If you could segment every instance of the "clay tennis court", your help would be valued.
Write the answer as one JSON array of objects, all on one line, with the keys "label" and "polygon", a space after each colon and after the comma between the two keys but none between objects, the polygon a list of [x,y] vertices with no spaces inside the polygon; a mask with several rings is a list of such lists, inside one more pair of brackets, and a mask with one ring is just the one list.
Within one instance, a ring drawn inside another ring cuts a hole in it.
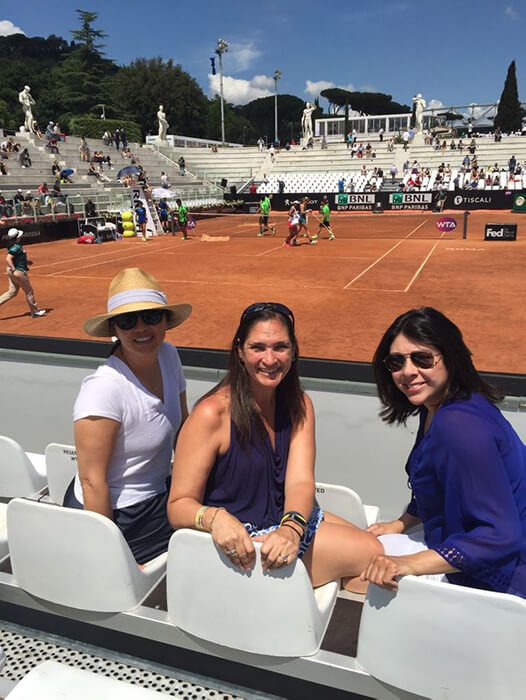
[{"label": "clay tennis court", "polygon": [[[273,215],[278,235],[257,238],[257,215],[208,216],[199,221],[188,242],[172,236],[154,238],[145,243],[134,238],[100,245],[80,246],[72,239],[33,245],[26,248],[33,263],[31,277],[39,305],[49,310],[48,316],[31,320],[23,294],[0,308],[0,332],[86,339],[82,326],[84,319],[105,311],[109,281],[121,268],[139,266],[156,276],[172,301],[192,302],[194,315],[182,326],[169,332],[169,339],[178,346],[227,349],[241,312],[248,304],[260,300],[280,301],[290,306],[295,315],[302,356],[369,362],[382,333],[396,315],[414,306],[433,305],[449,315],[462,329],[480,370],[526,373],[524,306],[526,255],[526,225],[517,213],[477,211],[469,214],[467,239],[462,238],[462,212],[443,212],[458,222],[456,230],[437,229],[437,216],[426,212],[376,215],[333,214],[332,221],[336,241],[320,240],[316,246],[304,244],[292,249],[281,246],[287,233],[286,215]],[[518,223],[518,241],[484,241],[484,223]],[[310,228],[317,231],[317,221],[311,217]]]}]

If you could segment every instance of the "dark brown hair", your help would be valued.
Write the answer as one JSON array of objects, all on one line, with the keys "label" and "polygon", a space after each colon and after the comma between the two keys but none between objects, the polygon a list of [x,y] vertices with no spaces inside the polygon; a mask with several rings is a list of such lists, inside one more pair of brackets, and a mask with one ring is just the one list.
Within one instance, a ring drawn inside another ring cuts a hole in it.
[{"label": "dark brown hair", "polygon": [[382,338],[373,358],[373,368],[379,397],[384,407],[379,414],[386,423],[405,423],[408,417],[418,413],[420,409],[412,404],[409,400],[396,386],[389,371],[383,361],[390,351],[391,346],[396,337],[401,334],[413,341],[436,349],[441,355],[448,374],[447,392],[444,401],[467,400],[473,392],[478,392],[491,402],[496,403],[503,398],[502,392],[484,381],[475,368],[472,361],[471,352],[465,343],[458,327],[440,311],[430,307],[409,310],[395,319]]},{"label": "dark brown hair", "polygon": [[253,326],[259,321],[276,319],[286,327],[292,349],[292,361],[290,369],[277,388],[276,393],[276,401],[284,403],[294,429],[304,421],[306,414],[304,395],[299,379],[297,366],[299,349],[294,330],[293,318],[284,313],[271,308],[271,304],[266,305],[262,303],[263,308],[248,313],[244,310],[232,342],[229,355],[228,371],[222,381],[200,399],[200,401],[214,394],[221,388],[228,387],[230,393],[231,417],[237,431],[240,444],[244,447],[254,438],[254,430],[259,439],[265,438],[266,433],[258,409],[251,395],[249,377],[238,351],[244,344]]}]

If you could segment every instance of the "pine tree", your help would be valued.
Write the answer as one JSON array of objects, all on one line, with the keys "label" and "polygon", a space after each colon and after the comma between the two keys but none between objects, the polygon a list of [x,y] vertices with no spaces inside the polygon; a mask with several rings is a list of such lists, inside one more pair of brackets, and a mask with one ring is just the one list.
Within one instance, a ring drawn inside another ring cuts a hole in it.
[{"label": "pine tree", "polygon": [[98,16],[99,13],[81,10],[76,10],[81,22],[81,28],[77,30],[72,30],[71,33],[74,39],[86,47],[89,51],[102,56],[103,52],[100,50],[105,46],[96,40],[103,39],[108,36],[105,32],[93,28],[93,24]]},{"label": "pine tree", "polygon": [[519,99],[518,92],[515,61],[512,61],[509,66],[506,79],[499,103],[497,113],[494,122],[495,128],[499,127],[502,131],[510,133],[516,131],[520,131],[522,126],[522,119],[524,115],[524,110],[522,110]]}]

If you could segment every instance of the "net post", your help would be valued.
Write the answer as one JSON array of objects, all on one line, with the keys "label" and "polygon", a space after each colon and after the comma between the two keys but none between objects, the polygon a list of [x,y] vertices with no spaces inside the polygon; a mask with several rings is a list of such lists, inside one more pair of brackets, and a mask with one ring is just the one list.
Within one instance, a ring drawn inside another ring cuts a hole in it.
[{"label": "net post", "polygon": [[465,210],[463,216],[463,233],[462,237],[464,241],[465,239],[466,241],[467,237],[468,221],[469,211]]}]

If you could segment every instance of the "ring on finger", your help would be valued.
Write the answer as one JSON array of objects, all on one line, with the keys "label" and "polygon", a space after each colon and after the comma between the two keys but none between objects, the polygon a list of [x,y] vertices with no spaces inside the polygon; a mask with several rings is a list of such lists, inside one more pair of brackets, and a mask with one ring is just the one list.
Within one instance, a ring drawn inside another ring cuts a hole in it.
[{"label": "ring on finger", "polygon": [[236,549],[234,547],[233,549],[227,550],[226,549],[226,554],[231,557],[237,557],[238,555],[238,553]]}]

